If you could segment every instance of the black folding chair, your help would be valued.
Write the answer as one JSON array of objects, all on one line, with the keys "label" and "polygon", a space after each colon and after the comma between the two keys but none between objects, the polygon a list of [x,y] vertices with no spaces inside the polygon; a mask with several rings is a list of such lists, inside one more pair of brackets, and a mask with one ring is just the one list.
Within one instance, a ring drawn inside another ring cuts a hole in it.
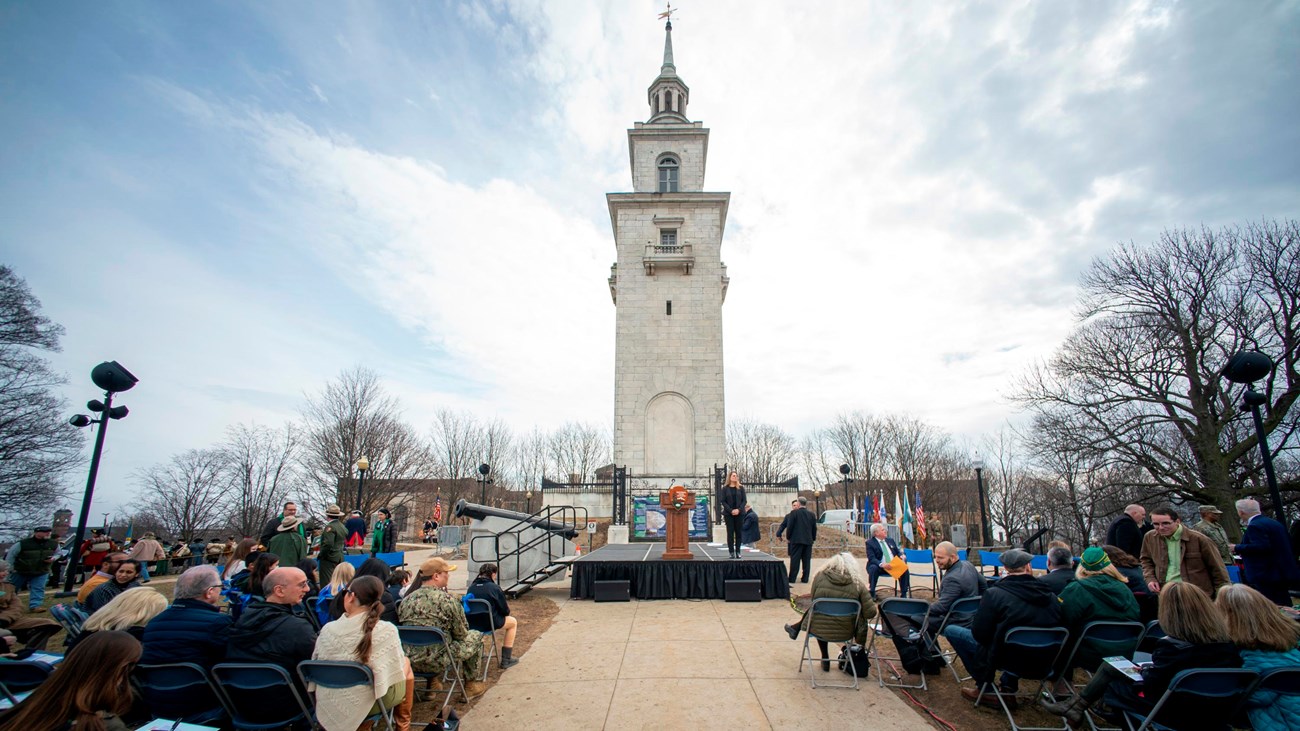
[{"label": "black folding chair", "polygon": [[278,665],[268,664],[224,663],[213,666],[212,677],[235,728],[241,731],[257,731],[312,724],[312,714],[287,671]]},{"label": "black folding chair", "polygon": [[137,665],[131,677],[154,717],[200,725],[221,725],[228,715],[215,685],[201,666],[191,663],[175,663],[173,664]]},{"label": "black folding chair", "polygon": [[430,689],[433,680],[440,678],[451,680],[452,684],[447,690],[442,708],[446,708],[458,686],[465,701],[469,700],[459,662],[452,657],[446,636],[440,628],[432,627],[403,625],[398,627],[399,638],[404,646],[421,648],[426,647],[442,647],[447,656],[448,668],[443,674],[414,671],[415,677],[426,679],[426,689]]},{"label": "black folding chair", "polygon": [[0,661],[0,693],[15,706],[19,701],[18,695],[33,690],[47,680],[53,672],[53,666],[44,662],[28,660],[24,661]]},{"label": "black folding chair", "polygon": [[1231,722],[1238,708],[1254,690],[1260,676],[1255,670],[1235,668],[1231,669],[1202,669],[1184,670],[1175,675],[1168,688],[1148,714],[1125,709],[1123,716],[1130,731],[1182,729],[1194,728],[1198,731],[1225,731],[1231,728]]},{"label": "black folding chair", "polygon": [[[994,674],[999,671],[1012,673],[1021,680],[1039,680],[1039,685],[1032,697],[1037,698],[1044,693],[1047,682],[1054,674],[1057,662],[1069,639],[1069,631],[1062,627],[1015,627],[1008,630],[994,653]],[[975,702],[977,706],[984,694],[994,694],[1006,715],[1012,731],[1069,731],[1064,722],[1058,727],[1029,727],[1019,726],[1003,694],[991,682],[983,684],[978,688],[980,695]]]},{"label": "black folding chair", "polygon": [[[858,600],[831,598],[819,598],[814,600],[804,621],[810,627],[805,633],[799,668],[801,674],[805,659],[809,662],[812,688],[817,688],[817,673],[811,669],[815,661],[811,653],[811,641],[815,639],[820,641],[853,644],[855,640],[856,619],[861,611],[861,604]],[[818,635],[811,631],[812,622],[817,614],[829,617],[850,617],[849,630],[844,636]],[[848,684],[822,683],[822,687],[833,687],[858,688],[858,679],[853,659],[851,650],[846,657],[852,671],[853,681]]]},{"label": "black folding chair", "polygon": [[[876,668],[880,687],[916,688],[926,690],[927,684],[924,669],[917,673],[920,679],[918,684],[902,683],[903,675],[890,665],[892,674],[895,682],[886,682],[884,677],[886,661],[898,661],[901,667],[904,660],[900,657],[882,655],[877,647],[878,637],[894,642],[895,638],[904,643],[916,643],[923,657],[927,644],[921,630],[927,625],[930,603],[922,599],[900,598],[889,598],[880,603],[877,622],[868,646],[868,654]],[[906,628],[900,632],[898,628]]]},{"label": "black folding chair", "polygon": [[[1094,650],[1102,657],[1120,656],[1132,660],[1146,628],[1139,622],[1096,621],[1085,625],[1070,651],[1062,668],[1064,677],[1069,681],[1081,650],[1086,649]],[[1095,669],[1084,667],[1084,671],[1090,678],[1093,674]]]},{"label": "black folding chair", "polygon": [[[372,689],[374,685],[373,671],[367,666],[359,662],[325,661],[308,660],[300,662],[296,669],[305,687],[316,686],[318,694],[320,688],[331,689],[343,689],[361,686]],[[395,731],[393,708],[385,706],[382,696],[377,702],[381,713],[369,715],[366,720],[374,722],[382,719],[389,731]]]},{"label": "black folding chair", "polygon": [[490,648],[485,648],[485,655],[483,661],[483,672],[480,681],[486,681],[490,666],[490,662],[493,657],[499,657],[491,606],[486,599],[478,598],[471,598],[466,601],[469,606],[466,617],[469,628],[479,631],[486,637],[490,638]]},{"label": "black folding chair", "polygon": [[[967,625],[978,609],[981,601],[981,596],[959,598],[955,601],[941,621],[935,633],[935,647],[938,647],[937,638],[942,636],[945,629],[956,620],[963,626]],[[955,667],[954,661],[957,657],[956,652],[952,649],[938,653],[943,659],[958,685],[971,677],[969,674],[963,676],[958,673]],[[930,616],[927,620],[927,624],[934,618]]]}]

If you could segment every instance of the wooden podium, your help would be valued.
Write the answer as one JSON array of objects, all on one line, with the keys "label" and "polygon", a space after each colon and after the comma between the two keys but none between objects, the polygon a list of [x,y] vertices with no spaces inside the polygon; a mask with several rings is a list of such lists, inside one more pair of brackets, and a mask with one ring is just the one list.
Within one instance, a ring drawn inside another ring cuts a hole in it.
[{"label": "wooden podium", "polygon": [[660,505],[666,512],[666,549],[662,557],[665,560],[692,560],[693,556],[689,549],[689,521],[696,503],[695,493],[688,491],[683,485],[672,486],[669,491],[660,493]]}]

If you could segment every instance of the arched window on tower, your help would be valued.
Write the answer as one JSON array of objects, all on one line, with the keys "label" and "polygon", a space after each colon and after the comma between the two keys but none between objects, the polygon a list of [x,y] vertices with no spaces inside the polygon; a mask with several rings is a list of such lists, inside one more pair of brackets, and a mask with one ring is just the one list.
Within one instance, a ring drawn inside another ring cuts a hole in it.
[{"label": "arched window on tower", "polygon": [[672,92],[667,90],[664,93],[664,106],[666,112],[673,112]]},{"label": "arched window on tower", "polygon": [[679,170],[679,163],[676,157],[670,156],[665,156],[660,160],[658,168],[659,175],[658,184],[658,192],[663,193],[669,193],[678,192]]}]

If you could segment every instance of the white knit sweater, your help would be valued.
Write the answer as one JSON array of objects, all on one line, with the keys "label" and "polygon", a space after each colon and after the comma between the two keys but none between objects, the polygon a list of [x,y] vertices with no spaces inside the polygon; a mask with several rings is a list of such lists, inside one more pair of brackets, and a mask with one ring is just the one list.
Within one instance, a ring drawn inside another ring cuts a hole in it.
[{"label": "white knit sweater", "polygon": [[[405,682],[402,664],[404,654],[395,625],[379,620],[373,629],[371,652],[368,664],[374,675],[374,687],[369,689],[362,687],[343,689],[316,688],[316,705],[318,722],[327,731],[355,731],[365,718],[375,701],[384,696],[391,686]],[[312,659],[357,662],[356,648],[361,639],[366,615],[362,613],[354,616],[344,616],[325,625],[318,636]]]}]

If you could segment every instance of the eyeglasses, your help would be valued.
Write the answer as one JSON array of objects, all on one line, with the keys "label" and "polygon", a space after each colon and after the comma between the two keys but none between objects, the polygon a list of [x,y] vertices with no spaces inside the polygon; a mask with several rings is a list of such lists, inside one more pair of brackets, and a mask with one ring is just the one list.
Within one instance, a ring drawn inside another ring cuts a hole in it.
[{"label": "eyeglasses", "polygon": [[1176,521],[1153,521],[1152,525],[1156,527],[1169,526],[1174,525]]}]

